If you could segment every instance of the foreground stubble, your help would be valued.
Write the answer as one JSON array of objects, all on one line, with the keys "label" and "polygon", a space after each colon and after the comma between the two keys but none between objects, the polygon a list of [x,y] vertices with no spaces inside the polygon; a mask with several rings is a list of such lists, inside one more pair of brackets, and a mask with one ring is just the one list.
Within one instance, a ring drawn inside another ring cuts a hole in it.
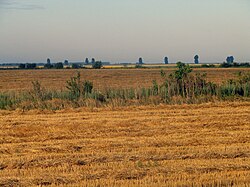
[{"label": "foreground stubble", "polygon": [[41,185],[82,186],[199,186],[250,186],[250,102],[227,102],[197,105],[186,105],[166,106],[168,105],[134,107],[89,109],[85,108],[64,110],[55,112],[34,110],[26,112],[18,111],[0,111],[0,186],[37,186]]}]

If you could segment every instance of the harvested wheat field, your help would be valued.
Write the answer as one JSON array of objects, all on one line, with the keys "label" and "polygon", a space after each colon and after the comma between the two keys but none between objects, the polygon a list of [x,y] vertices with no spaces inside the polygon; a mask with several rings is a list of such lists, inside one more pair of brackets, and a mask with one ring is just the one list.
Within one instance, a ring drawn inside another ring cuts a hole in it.
[{"label": "harvested wheat field", "polygon": [[222,103],[212,103],[197,105],[178,105],[170,106],[166,105],[116,108],[92,108],[69,109],[57,112],[32,110],[27,112],[17,111],[0,111],[0,186],[115,186],[211,186],[250,186],[250,102],[224,102]]},{"label": "harvested wheat field", "polygon": [[[65,69],[62,70],[4,70],[0,71],[0,91],[7,91],[11,90],[13,91],[27,89],[31,88],[32,86],[31,82],[38,80],[45,87],[49,89],[65,89],[66,81],[70,79],[70,77],[75,76],[77,71],[80,71],[82,79],[87,80],[93,81],[94,87],[98,89],[113,88],[127,88],[146,87],[151,86],[153,80],[161,81],[160,69],[102,69],[100,70],[86,69],[79,70]],[[207,73],[207,80],[216,83],[221,83],[228,80],[236,77],[238,72],[249,72],[249,68],[231,68],[227,69],[223,68],[198,68],[193,70],[194,73]],[[172,68],[163,70],[168,74],[172,73],[175,69]]]}]

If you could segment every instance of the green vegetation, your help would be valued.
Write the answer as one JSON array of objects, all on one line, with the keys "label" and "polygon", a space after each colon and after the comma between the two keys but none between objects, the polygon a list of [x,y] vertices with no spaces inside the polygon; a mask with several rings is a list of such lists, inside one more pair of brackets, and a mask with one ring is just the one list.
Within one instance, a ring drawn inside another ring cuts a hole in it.
[{"label": "green vegetation", "polygon": [[38,81],[33,81],[31,90],[18,93],[0,93],[0,109],[10,109],[21,108],[25,110],[36,108],[43,109],[50,109],[55,110],[70,107],[74,107],[89,106],[94,107],[111,105],[112,106],[118,106],[150,104],[157,104],[164,103],[168,104],[191,103],[199,103],[217,100],[236,99],[245,99],[250,97],[250,74],[239,72],[237,79],[231,79],[220,85],[206,81],[206,74],[191,74],[192,70],[189,65],[178,62],[177,65],[177,70],[167,76],[162,69],[161,73],[162,81],[158,82],[154,80],[151,87],[147,88],[140,88],[136,89],[132,88],[128,89],[108,89],[101,91],[94,89],[93,83],[87,80],[81,80],[80,74],[79,72],[69,80],[67,82],[66,90],[48,90],[42,87]]},{"label": "green vegetation", "polygon": [[234,63],[225,62],[219,65],[221,66],[219,67],[223,68],[238,67],[250,67],[250,63],[238,63],[234,62]]},{"label": "green vegetation", "polygon": [[81,67],[79,64],[73,63],[71,67],[73,69],[80,69]]},{"label": "green vegetation", "polygon": [[213,64],[202,64],[201,67],[204,68],[215,68],[215,65]]},{"label": "green vegetation", "polygon": [[36,63],[27,63],[25,64],[19,64],[18,68],[21,69],[36,69],[37,66]]},{"label": "green vegetation", "polygon": [[93,61],[92,68],[95,69],[101,69],[103,66],[101,61],[95,61],[94,63]]}]

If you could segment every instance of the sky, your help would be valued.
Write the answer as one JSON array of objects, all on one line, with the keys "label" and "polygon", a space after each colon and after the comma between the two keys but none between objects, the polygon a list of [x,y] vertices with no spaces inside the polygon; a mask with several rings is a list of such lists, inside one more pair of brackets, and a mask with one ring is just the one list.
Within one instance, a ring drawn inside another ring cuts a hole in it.
[{"label": "sky", "polygon": [[236,61],[242,62],[250,61],[250,0],[0,0],[0,63],[7,62],[45,62],[48,57],[54,62],[64,61],[66,58],[70,61],[84,61],[85,58],[94,58],[98,60],[113,62],[137,62],[139,57],[143,58],[145,62],[162,62],[166,55],[172,63],[179,61],[186,62],[192,62],[194,55],[199,54],[201,62],[223,62],[228,55],[233,55]]}]

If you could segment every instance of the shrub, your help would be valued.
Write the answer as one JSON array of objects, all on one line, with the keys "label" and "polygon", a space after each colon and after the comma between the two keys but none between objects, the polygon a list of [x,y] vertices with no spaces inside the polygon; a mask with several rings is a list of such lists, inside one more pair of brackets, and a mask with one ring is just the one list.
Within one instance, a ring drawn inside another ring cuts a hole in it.
[{"label": "shrub", "polygon": [[79,71],[75,77],[71,77],[70,80],[69,80],[66,82],[67,84],[66,88],[68,89],[70,93],[71,99],[79,99],[81,91],[80,76],[80,74]]},{"label": "shrub", "polygon": [[44,66],[45,69],[49,69],[53,68],[53,65],[49,63],[46,63]]},{"label": "shrub", "polygon": [[93,87],[93,83],[87,80],[83,82],[83,89],[84,93],[92,93]]},{"label": "shrub", "polygon": [[69,94],[71,99],[76,100],[77,100],[81,97],[85,98],[89,94],[91,94],[93,89],[93,83],[87,80],[85,81],[81,81],[80,72],[77,72],[77,75],[74,77],[72,77],[66,82],[67,84],[66,88],[68,89],[70,94]]},{"label": "shrub", "polygon": [[220,64],[220,67],[225,68],[233,67],[232,66],[232,64],[230,63],[222,62],[224,63]]},{"label": "shrub", "polygon": [[19,64],[18,68],[21,69],[25,69],[25,64]]},{"label": "shrub", "polygon": [[8,94],[0,93],[0,109],[7,109],[12,107],[16,102],[16,100]]},{"label": "shrub", "polygon": [[225,62],[223,63],[219,66],[223,68],[236,67],[250,67],[250,63],[235,63],[237,62],[231,63],[227,63]]},{"label": "shrub", "polygon": [[93,69],[101,69],[103,66],[101,61],[97,61],[93,63],[92,66]]},{"label": "shrub", "polygon": [[187,77],[188,74],[192,72],[192,70],[189,65],[187,65],[181,62],[178,62],[177,65],[178,70],[175,71],[174,76],[176,80],[182,80],[182,79]]},{"label": "shrub", "polygon": [[142,65],[144,64],[136,64],[135,67],[137,69],[142,68],[146,68]]},{"label": "shrub", "polygon": [[158,95],[159,90],[159,86],[156,80],[153,80],[153,85],[152,89],[153,95]]},{"label": "shrub", "polygon": [[35,69],[37,67],[36,63],[27,63],[25,68],[28,69]]},{"label": "shrub", "polygon": [[214,68],[216,66],[213,64],[202,64],[201,67],[204,68]]},{"label": "shrub", "polygon": [[73,63],[71,67],[73,68],[71,69],[78,69],[82,67],[78,64],[74,63],[74,65]]},{"label": "shrub", "polygon": [[64,67],[63,63],[61,62],[59,62],[55,64],[54,67],[56,69],[63,69]]}]

